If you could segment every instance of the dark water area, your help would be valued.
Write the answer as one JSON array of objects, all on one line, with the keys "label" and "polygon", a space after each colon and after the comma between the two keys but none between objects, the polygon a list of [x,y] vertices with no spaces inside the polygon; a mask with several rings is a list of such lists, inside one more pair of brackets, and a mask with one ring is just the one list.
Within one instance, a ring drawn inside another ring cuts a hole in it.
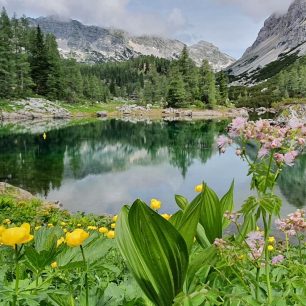
[{"label": "dark water area", "polygon": [[[42,139],[42,131],[13,131],[6,127],[0,127],[0,178],[11,184],[25,189],[44,199],[63,202],[64,208],[74,211],[84,211],[88,213],[117,213],[122,205],[133,202],[138,197],[147,202],[153,197],[161,200],[163,204],[162,212],[172,213],[177,210],[173,194],[182,194],[191,200],[195,195],[194,186],[205,180],[220,196],[227,191],[232,180],[235,179],[235,201],[237,210],[252,192],[249,187],[250,179],[247,175],[248,165],[235,155],[235,149],[231,148],[224,154],[220,155],[216,147],[216,138],[225,131],[229,121],[162,122],[130,122],[113,119],[102,121],[96,121],[85,124],[67,125],[47,131],[47,140]],[[306,207],[306,155],[299,158],[294,167],[288,167],[282,174],[275,192],[283,199],[282,215],[286,214],[298,208]]]}]

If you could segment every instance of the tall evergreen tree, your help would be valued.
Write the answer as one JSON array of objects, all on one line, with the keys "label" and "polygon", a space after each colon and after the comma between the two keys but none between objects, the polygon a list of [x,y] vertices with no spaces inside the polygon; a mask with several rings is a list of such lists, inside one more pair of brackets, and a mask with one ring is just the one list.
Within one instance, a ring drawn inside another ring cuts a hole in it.
[{"label": "tall evergreen tree", "polygon": [[169,107],[181,107],[186,105],[186,94],[184,81],[177,64],[173,64],[171,69],[170,72],[168,90],[167,97],[166,99]]},{"label": "tall evergreen tree", "polygon": [[199,75],[199,82],[200,98],[203,102],[208,104],[208,106],[213,107],[215,106],[216,102],[216,85],[215,76],[207,60],[204,60],[200,68]]},{"label": "tall evergreen tree", "polygon": [[15,67],[13,59],[12,41],[13,35],[10,20],[5,9],[3,8],[0,15],[0,97],[8,98],[13,96],[13,94],[15,87]]},{"label": "tall evergreen tree", "polygon": [[44,95],[48,93],[48,85],[47,85],[49,73],[49,67],[47,49],[45,43],[44,36],[39,26],[37,26],[36,30],[34,30],[31,43],[31,54],[30,58],[31,72],[32,79],[34,83],[34,91],[38,94]]}]

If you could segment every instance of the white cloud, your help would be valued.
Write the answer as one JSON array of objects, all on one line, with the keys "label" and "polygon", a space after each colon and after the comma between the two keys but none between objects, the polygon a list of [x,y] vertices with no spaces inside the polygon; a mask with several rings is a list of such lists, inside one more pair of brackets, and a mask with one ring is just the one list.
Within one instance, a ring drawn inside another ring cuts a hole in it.
[{"label": "white cloud", "polygon": [[132,0],[42,0],[0,0],[0,6],[4,6],[10,14],[15,12],[19,15],[39,16],[56,15],[63,17],[67,17],[79,20],[83,23],[111,27],[120,28],[136,34],[146,34],[173,35],[184,27],[186,20],[181,10],[174,8],[166,15],[151,11],[141,12],[130,10],[128,6]]},{"label": "white cloud", "polygon": [[235,6],[241,10],[244,13],[251,17],[256,21],[264,19],[273,13],[282,13],[286,12],[289,6],[294,0],[253,0],[255,1],[247,0],[215,0],[223,5]]}]

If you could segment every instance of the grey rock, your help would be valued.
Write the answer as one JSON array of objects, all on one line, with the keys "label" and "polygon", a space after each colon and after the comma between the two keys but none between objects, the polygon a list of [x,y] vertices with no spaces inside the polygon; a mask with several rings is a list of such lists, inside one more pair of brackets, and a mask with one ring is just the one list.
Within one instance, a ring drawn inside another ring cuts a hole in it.
[{"label": "grey rock", "polygon": [[99,111],[96,113],[97,117],[99,117],[104,118],[108,116],[108,113],[103,111]]},{"label": "grey rock", "polygon": [[295,120],[300,122],[304,124],[306,124],[306,104],[294,104],[290,105],[287,105],[282,107],[276,119],[276,122],[285,124],[292,120]]}]

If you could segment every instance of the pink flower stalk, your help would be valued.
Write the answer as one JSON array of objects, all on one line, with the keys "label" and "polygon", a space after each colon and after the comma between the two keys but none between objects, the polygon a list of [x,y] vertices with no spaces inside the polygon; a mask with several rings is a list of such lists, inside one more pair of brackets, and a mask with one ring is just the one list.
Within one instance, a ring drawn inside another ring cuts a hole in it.
[{"label": "pink flower stalk", "polygon": [[215,247],[222,249],[225,249],[227,245],[227,242],[221,238],[217,238],[213,241],[215,242],[213,243]]},{"label": "pink flower stalk", "polygon": [[280,148],[282,145],[282,140],[279,138],[277,138],[273,140],[271,144],[271,148],[273,149]]},{"label": "pink flower stalk", "polygon": [[271,261],[272,265],[276,265],[280,263],[284,260],[284,256],[282,255],[276,255],[278,256],[274,256]]},{"label": "pink flower stalk", "polygon": [[219,137],[217,141],[218,148],[220,149],[224,148],[228,145],[232,143],[232,141],[229,137],[223,135],[219,136]]},{"label": "pink flower stalk", "polygon": [[284,162],[284,155],[280,153],[275,153],[274,155],[274,159],[275,159],[277,163],[281,163]]},{"label": "pink flower stalk", "polygon": [[246,242],[249,247],[251,252],[249,255],[250,258],[254,260],[256,260],[261,257],[261,256],[263,252],[265,243],[264,239],[263,232],[257,231],[252,231],[254,232],[250,232],[247,236]]},{"label": "pink flower stalk", "polygon": [[261,147],[261,148],[258,152],[258,157],[261,158],[262,158],[269,154],[269,150],[265,147]]},{"label": "pink flower stalk", "polygon": [[296,151],[292,151],[287,153],[284,155],[284,161],[288,166],[292,166],[294,165],[294,161],[297,156],[298,156],[298,152]]},{"label": "pink flower stalk", "polygon": [[301,233],[306,231],[306,229],[305,212],[302,210],[297,210],[297,211],[293,213],[288,215],[287,218],[280,219],[275,221],[275,223],[279,230],[280,230],[289,236],[293,236],[297,234],[297,232]]}]

